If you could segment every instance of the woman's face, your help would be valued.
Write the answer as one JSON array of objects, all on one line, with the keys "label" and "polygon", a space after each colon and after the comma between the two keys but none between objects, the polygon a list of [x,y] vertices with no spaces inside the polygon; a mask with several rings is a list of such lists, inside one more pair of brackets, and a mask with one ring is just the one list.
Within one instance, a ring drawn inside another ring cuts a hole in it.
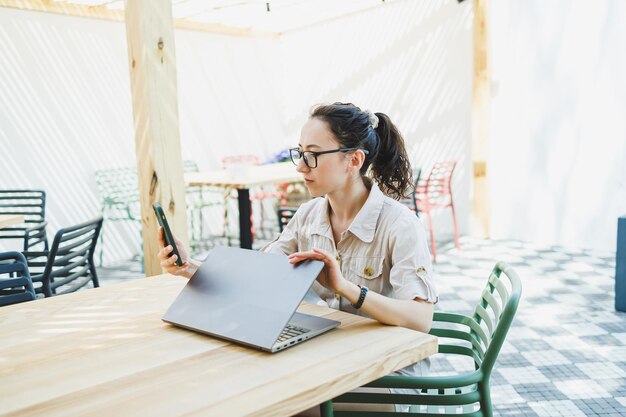
[{"label": "woman's face", "polygon": [[[309,168],[304,162],[304,158],[301,158],[296,168],[303,176],[307,188],[310,194],[314,197],[330,194],[343,188],[350,177],[349,163],[345,152],[337,152],[317,156],[317,168]],[[316,118],[311,118],[306,122],[301,131],[301,136],[299,147],[301,151],[310,151],[319,152],[337,149],[341,147],[330,130],[326,122]]]}]

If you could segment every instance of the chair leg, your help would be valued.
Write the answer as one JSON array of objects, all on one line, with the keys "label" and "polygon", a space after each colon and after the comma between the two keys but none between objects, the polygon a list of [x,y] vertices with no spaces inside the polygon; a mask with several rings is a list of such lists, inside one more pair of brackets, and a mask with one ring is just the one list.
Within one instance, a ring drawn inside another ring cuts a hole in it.
[{"label": "chair leg", "polygon": [[198,249],[198,244],[199,240],[197,236],[196,225],[196,208],[192,208],[189,212],[189,223],[191,231],[190,236],[190,241],[189,245],[191,253],[196,253]]},{"label": "chair leg", "polygon": [[99,281],[93,259],[90,259],[90,270],[92,277],[92,281],[94,288],[98,288],[99,286]]},{"label": "chair leg", "polygon": [[490,396],[490,387],[488,382],[479,384],[478,388],[480,393],[480,406],[481,412],[483,417],[493,417],[493,409]]},{"label": "chair leg", "polygon": [[229,197],[231,190],[231,189],[227,187],[225,188],[224,197],[224,201],[223,224],[223,237],[227,239],[227,246],[231,246],[231,238],[228,232],[228,211]]},{"label": "chair leg", "polygon": [[320,416],[323,417],[334,417],[333,406],[333,404],[332,399],[321,404],[320,405]]},{"label": "chair leg", "polygon": [[451,206],[452,213],[454,232],[454,234],[455,242],[457,250],[460,250],[460,246],[458,228],[456,216],[455,211],[454,204],[451,200],[450,208]]},{"label": "chair leg", "polygon": [[141,273],[145,273],[145,256],[143,243],[143,239],[141,223],[139,221],[139,232],[140,240],[139,238],[140,246],[140,257],[141,269]]},{"label": "chair leg", "polygon": [[99,266],[102,267],[103,265],[103,258],[104,238],[104,233],[105,229],[103,223],[103,227],[101,229],[99,239],[99,246],[98,251],[99,249],[99,256],[98,254],[99,260]]}]

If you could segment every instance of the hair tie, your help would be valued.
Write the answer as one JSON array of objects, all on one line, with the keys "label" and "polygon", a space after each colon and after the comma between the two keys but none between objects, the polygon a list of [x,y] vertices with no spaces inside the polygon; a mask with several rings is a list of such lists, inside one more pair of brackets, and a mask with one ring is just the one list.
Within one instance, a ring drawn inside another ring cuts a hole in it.
[{"label": "hair tie", "polygon": [[364,112],[368,115],[369,121],[369,122],[375,130],[378,126],[379,122],[379,118],[374,113],[369,110],[364,110]]}]

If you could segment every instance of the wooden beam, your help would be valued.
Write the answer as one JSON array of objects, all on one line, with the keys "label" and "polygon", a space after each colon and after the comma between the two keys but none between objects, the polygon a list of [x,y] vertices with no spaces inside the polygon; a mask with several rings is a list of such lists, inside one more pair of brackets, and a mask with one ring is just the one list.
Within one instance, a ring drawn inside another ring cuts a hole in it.
[{"label": "wooden beam", "polygon": [[[124,11],[120,10],[111,10],[103,6],[90,6],[66,2],[57,2],[50,0],[0,0],[0,8],[10,8],[22,10],[49,13],[77,17],[121,22],[124,21]],[[234,27],[211,23],[201,23],[186,19],[174,19],[174,28],[179,29],[234,36],[277,38],[282,34],[278,32],[262,31],[244,28]]]},{"label": "wooden beam", "polygon": [[[224,25],[217,23],[205,23],[183,18],[174,18],[174,28],[179,29],[226,35],[235,36],[265,38],[278,38],[282,35],[308,29],[317,25],[324,24],[342,19],[352,18],[357,15],[368,12],[374,9],[388,6],[383,2],[369,6],[365,5],[356,10],[348,11],[320,20],[307,23],[281,31],[268,31]],[[124,21],[124,11],[108,9],[105,5],[97,5],[91,6],[72,2],[68,0],[64,2],[49,0],[0,0],[0,7],[65,15],[71,16],[105,20]],[[106,0],[101,0],[103,4]]]},{"label": "wooden beam", "polygon": [[473,188],[471,234],[476,237],[489,238],[489,211],[487,154],[488,150],[490,117],[491,80],[490,74],[488,48],[488,12],[489,0],[473,0],[474,10],[473,47],[474,69],[472,105],[472,148],[473,170]]},{"label": "wooden beam", "polygon": [[78,4],[48,0],[0,0],[0,7],[56,14],[97,19],[119,21],[123,21],[124,15],[123,11],[109,9],[105,6],[89,6]]},{"label": "wooden beam", "polygon": [[161,268],[156,255],[158,250],[157,237],[157,224],[152,207],[152,202],[160,202],[164,209],[174,232],[188,247],[185,190],[179,133],[179,124],[174,36],[172,20],[172,8],[170,0],[131,0],[126,3],[125,20],[126,24],[136,144],[136,153],[139,181],[145,271],[147,276],[161,274]]}]

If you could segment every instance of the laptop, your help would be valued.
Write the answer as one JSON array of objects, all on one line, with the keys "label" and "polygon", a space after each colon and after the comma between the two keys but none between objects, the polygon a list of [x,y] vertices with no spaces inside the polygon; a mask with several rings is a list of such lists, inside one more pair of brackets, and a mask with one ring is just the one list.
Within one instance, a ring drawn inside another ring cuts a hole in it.
[{"label": "laptop", "polygon": [[338,326],[341,322],[296,312],[297,308],[323,267],[323,262],[314,260],[305,261],[295,265],[289,264],[287,256],[231,247],[218,247],[214,248],[166,312],[162,320],[171,324],[269,352],[277,352],[312,338]]}]

